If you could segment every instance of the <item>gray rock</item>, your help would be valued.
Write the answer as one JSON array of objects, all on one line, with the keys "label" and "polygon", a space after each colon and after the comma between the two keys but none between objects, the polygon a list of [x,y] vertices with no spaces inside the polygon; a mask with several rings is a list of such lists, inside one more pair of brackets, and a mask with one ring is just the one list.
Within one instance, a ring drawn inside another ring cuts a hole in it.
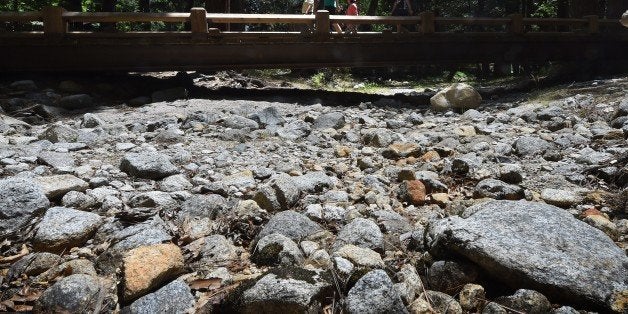
[{"label": "gray rock", "polygon": [[96,230],[102,223],[102,219],[99,215],[63,207],[54,207],[47,210],[42,220],[37,226],[37,230],[33,238],[33,244],[36,249],[41,251],[60,252],[85,243],[94,234]]},{"label": "gray rock", "polygon": [[255,248],[252,256],[252,260],[261,265],[271,265],[278,264],[286,266],[297,265],[303,262],[304,256],[296,243],[287,237],[279,233],[274,233],[261,238],[258,242]]},{"label": "gray rock", "polygon": [[109,248],[99,255],[96,261],[96,265],[101,273],[113,273],[116,269],[122,265],[122,259],[125,253],[130,250],[145,245],[149,245],[169,242],[172,238],[163,220],[157,216],[142,223],[135,224],[123,229],[114,224],[105,224],[97,233],[95,237],[99,237],[100,242],[108,241],[110,244]]},{"label": "gray rock", "polygon": [[255,121],[263,127],[281,125],[285,124],[285,119],[281,115],[277,109],[277,108],[271,106],[266,108],[261,111],[256,113],[251,116],[251,119]]},{"label": "gray rock", "polygon": [[351,262],[357,266],[373,268],[382,268],[385,266],[380,254],[368,248],[364,248],[349,244],[343,246],[335,252],[334,251],[334,256],[338,256]]},{"label": "gray rock", "polygon": [[97,205],[97,200],[93,197],[81,192],[71,190],[66,193],[61,200],[61,204],[65,207],[73,208],[81,210],[85,210]]},{"label": "gray rock", "polygon": [[84,92],[84,87],[78,83],[74,81],[69,80],[65,80],[65,81],[60,82],[58,87],[60,91],[71,93],[77,93]]},{"label": "gray rock", "polygon": [[183,142],[185,133],[174,125],[163,130],[160,130],[155,137],[153,137],[152,141],[157,143],[166,144],[173,144]]},{"label": "gray rock", "polygon": [[86,128],[92,128],[101,127],[105,125],[105,124],[101,118],[97,115],[92,113],[87,113],[83,115],[83,116],[81,124],[81,127]]},{"label": "gray rock", "polygon": [[551,297],[569,303],[596,306],[603,309],[621,312],[625,310],[626,303],[620,301],[620,295],[628,289],[628,257],[602,232],[576,219],[569,213],[559,208],[541,203],[501,201],[493,201],[468,208],[465,212],[466,219],[454,216],[431,224],[429,231],[431,252],[436,256],[456,253],[464,256],[488,271],[498,280],[515,288],[522,286],[530,287]]},{"label": "gray rock", "polygon": [[57,313],[61,312],[72,313],[83,313],[92,312],[97,309],[102,309],[104,298],[99,298],[99,295],[105,293],[105,287],[102,282],[98,277],[81,274],[76,274],[61,279],[49,288],[45,290],[36,303],[34,310],[37,313]]},{"label": "gray rock", "polygon": [[212,219],[225,214],[229,208],[227,201],[224,197],[216,194],[195,194],[184,201],[181,205],[181,210],[179,211],[178,220],[191,219],[195,217],[206,217]]},{"label": "gray rock", "polygon": [[63,125],[52,125],[45,130],[39,137],[40,139],[44,139],[49,141],[53,143],[64,142],[70,143],[71,142],[76,142],[78,136],[78,132],[73,129]]},{"label": "gray rock", "polygon": [[437,261],[430,266],[427,276],[427,283],[431,290],[435,290],[453,295],[457,294],[464,285],[475,282],[478,277],[478,267],[470,263],[451,261]]},{"label": "gray rock", "polygon": [[411,231],[412,227],[409,220],[398,213],[393,211],[379,210],[374,213],[374,215],[377,219],[378,225],[382,226],[382,230],[386,233],[395,234],[402,234]]},{"label": "gray rock", "polygon": [[319,193],[323,192],[327,188],[331,188],[335,185],[335,181],[332,177],[328,176],[322,171],[314,171],[301,176],[295,177],[292,179],[300,191],[307,193]]},{"label": "gray rock", "polygon": [[152,100],[150,97],[146,96],[139,96],[128,101],[128,105],[132,107],[137,107],[142,106],[148,104],[152,102]]},{"label": "gray rock", "polygon": [[43,151],[38,154],[38,161],[44,164],[54,168],[57,172],[71,172],[75,167],[75,161],[71,154],[67,153],[63,153],[48,151]]},{"label": "gray rock", "polygon": [[384,270],[374,270],[361,277],[349,291],[346,301],[346,309],[348,313],[357,313],[361,314],[368,313],[408,313],[400,297],[397,292],[393,287],[393,283]]},{"label": "gray rock", "polygon": [[291,140],[295,140],[306,137],[311,133],[311,128],[309,124],[302,120],[295,120],[285,125],[284,127],[277,129],[277,136],[284,139]]},{"label": "gray rock", "polygon": [[11,83],[9,86],[12,89],[19,91],[33,91],[38,89],[38,88],[34,81],[30,80],[19,80],[21,81],[16,81]]},{"label": "gray rock", "polygon": [[151,191],[149,192],[141,193],[134,196],[128,201],[128,205],[132,207],[153,207],[158,208],[164,210],[174,210],[178,207],[178,203],[169,193],[158,191]]},{"label": "gray rock", "polygon": [[459,294],[459,304],[465,311],[474,312],[483,304],[486,297],[485,290],[482,286],[475,284],[465,284],[462,288]]},{"label": "gray rock", "polygon": [[130,153],[125,155],[120,164],[120,170],[132,176],[147,179],[153,179],[158,180],[177,173],[180,171],[169,161],[168,156],[157,153],[146,152],[144,153]]},{"label": "gray rock", "polygon": [[156,91],[151,94],[152,102],[169,102],[174,101],[180,99],[186,99],[188,96],[188,92],[186,88],[180,87],[173,88],[164,90]]},{"label": "gray rock", "polygon": [[223,119],[223,122],[224,126],[229,128],[236,129],[258,129],[259,127],[258,123],[253,120],[240,116],[236,115],[232,115]]},{"label": "gray rock", "polygon": [[549,189],[543,189],[541,192],[541,199],[547,203],[559,207],[568,208],[581,202],[582,198],[578,192],[571,190]]},{"label": "gray rock", "polygon": [[190,189],[194,186],[193,185],[184,174],[179,174],[164,178],[159,184],[160,191],[169,192],[182,191]]},{"label": "gray rock", "polygon": [[338,129],[342,128],[346,124],[344,114],[340,112],[332,112],[326,113],[321,115],[314,121],[313,126],[314,129],[325,129],[329,128]]},{"label": "gray rock", "polygon": [[540,138],[531,136],[523,136],[516,140],[514,144],[515,151],[519,156],[524,157],[528,157],[536,155],[541,155],[547,151],[555,148],[553,144],[546,141]]},{"label": "gray rock", "polygon": [[430,102],[432,110],[437,111],[446,111],[452,109],[474,109],[480,106],[482,98],[478,92],[471,86],[465,83],[455,83],[440,91],[432,97],[431,96]]},{"label": "gray rock", "polygon": [[[429,300],[429,303],[435,313],[452,314],[463,314],[462,308],[458,302],[454,298],[447,294],[437,291],[427,290],[419,296],[418,300]],[[411,308],[414,309],[412,306],[411,304]]]},{"label": "gray rock", "polygon": [[559,107],[554,105],[549,107],[542,110],[537,113],[537,118],[540,120],[548,121],[556,117],[560,117],[564,116],[564,111],[563,109]]},{"label": "gray rock", "polygon": [[502,164],[499,169],[499,179],[507,183],[514,184],[522,183],[523,179],[522,170],[520,166],[516,164]]},{"label": "gray rock", "polygon": [[215,268],[217,266],[225,266],[234,261],[237,260],[238,256],[235,248],[231,241],[222,235],[213,235],[197,240],[202,244],[200,252],[200,258],[198,263],[200,267],[210,266],[211,268]]},{"label": "gray rock", "polygon": [[554,310],[553,314],[580,314],[580,312],[571,307],[567,306],[563,306]]},{"label": "gray rock", "polygon": [[365,145],[376,147],[386,147],[392,143],[393,139],[392,132],[386,129],[373,129],[369,130],[363,135],[362,140]]},{"label": "gray rock", "polygon": [[499,180],[493,179],[485,179],[477,183],[474,192],[474,197],[479,198],[487,197],[496,199],[517,200],[524,198],[524,190],[520,187],[516,185],[511,185]]},{"label": "gray rock", "polygon": [[56,106],[67,110],[71,110],[89,108],[94,106],[94,102],[92,97],[86,94],[78,94],[66,96],[60,99],[56,105]]},{"label": "gray rock", "polygon": [[235,291],[233,295],[229,296],[220,311],[224,313],[245,313],[249,314],[258,313],[317,313],[322,311],[322,306],[335,294],[327,274],[321,272],[292,267],[279,267],[271,270],[262,276],[249,286],[239,291]]},{"label": "gray rock", "polygon": [[65,175],[60,175],[41,177],[35,178],[42,188],[43,192],[51,200],[60,198],[70,191],[78,191],[82,192],[86,190],[89,186],[87,182],[72,175],[67,174]]},{"label": "gray rock", "polygon": [[287,174],[283,173],[274,177],[266,184],[261,186],[254,197],[254,199],[261,208],[270,211],[277,211],[288,210],[298,201],[300,194],[299,186],[296,184],[295,179]]},{"label": "gray rock", "polygon": [[579,163],[590,165],[597,165],[607,163],[613,159],[613,155],[609,153],[601,152],[596,151],[589,147],[586,147],[578,152],[579,156],[575,159]]},{"label": "gray rock", "polygon": [[279,233],[284,235],[296,242],[298,242],[323,230],[320,226],[303,215],[291,210],[287,210],[276,214],[269,220],[257,236],[258,240],[267,235],[274,233]]},{"label": "gray rock", "polygon": [[552,313],[552,306],[548,299],[542,294],[533,290],[519,289],[511,296],[497,298],[495,302],[508,308],[527,313]]},{"label": "gray rock", "polygon": [[0,238],[8,237],[18,232],[29,223],[34,216],[39,214],[49,207],[49,201],[38,183],[30,180],[18,178],[9,178],[0,180],[0,210]]},{"label": "gray rock", "polygon": [[347,244],[352,244],[358,246],[368,248],[377,251],[383,251],[383,235],[377,224],[368,219],[360,218],[355,218],[341,229],[338,234],[334,246],[335,248],[339,248]]},{"label": "gray rock", "polygon": [[10,282],[18,278],[22,275],[33,276],[38,275],[57,265],[61,261],[61,257],[58,255],[46,252],[35,253],[25,256],[11,266],[6,277]]},{"label": "gray rock", "polygon": [[138,299],[126,307],[122,308],[120,312],[124,314],[148,314],[159,313],[184,314],[188,313],[194,306],[195,299],[191,292],[190,288],[183,280],[175,280],[173,281],[154,292],[146,295]]}]

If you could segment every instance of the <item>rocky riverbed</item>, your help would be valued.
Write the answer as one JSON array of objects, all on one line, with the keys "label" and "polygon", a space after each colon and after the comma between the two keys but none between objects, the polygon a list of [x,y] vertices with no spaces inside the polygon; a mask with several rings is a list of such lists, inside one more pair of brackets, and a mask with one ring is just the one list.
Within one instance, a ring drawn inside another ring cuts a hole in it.
[{"label": "rocky riverbed", "polygon": [[36,80],[0,83],[0,289],[0,311],[166,313],[567,313],[628,312],[628,144],[628,77],[573,84],[517,101],[485,100],[481,103],[451,101],[452,109],[440,103],[434,109],[389,98],[355,104],[321,104],[187,98],[186,89],[174,87],[137,96],[120,103],[106,103],[106,86],[87,87],[70,80],[45,89]]}]

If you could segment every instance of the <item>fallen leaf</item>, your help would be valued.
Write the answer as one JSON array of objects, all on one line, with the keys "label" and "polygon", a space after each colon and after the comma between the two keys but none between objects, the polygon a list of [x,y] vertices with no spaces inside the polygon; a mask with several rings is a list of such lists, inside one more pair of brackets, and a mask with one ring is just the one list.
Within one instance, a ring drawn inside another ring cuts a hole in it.
[{"label": "fallen leaf", "polygon": [[29,305],[15,305],[15,307],[13,309],[18,312],[29,312],[33,310],[33,306]]},{"label": "fallen leaf", "polygon": [[189,285],[191,289],[196,290],[213,290],[221,287],[222,279],[218,278],[210,278],[206,279],[199,279],[192,281]]},{"label": "fallen leaf", "polygon": [[1,257],[0,259],[0,263],[12,263],[29,254],[29,251],[26,245],[24,243],[20,252],[20,253],[17,254],[12,256],[5,257]]}]

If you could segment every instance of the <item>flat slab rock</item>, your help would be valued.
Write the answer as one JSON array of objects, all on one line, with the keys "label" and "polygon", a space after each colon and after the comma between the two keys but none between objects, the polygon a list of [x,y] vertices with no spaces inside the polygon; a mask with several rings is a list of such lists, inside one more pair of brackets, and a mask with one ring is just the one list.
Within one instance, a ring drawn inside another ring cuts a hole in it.
[{"label": "flat slab rock", "polygon": [[523,201],[492,201],[467,208],[463,215],[466,219],[456,216],[443,219],[431,225],[429,229],[430,251],[437,256],[453,252],[464,256],[490,272],[497,279],[514,288],[530,288],[561,301],[586,307],[593,307],[605,311],[624,312],[628,310],[628,257],[615,243],[602,232],[576,219],[566,211],[552,205]]}]

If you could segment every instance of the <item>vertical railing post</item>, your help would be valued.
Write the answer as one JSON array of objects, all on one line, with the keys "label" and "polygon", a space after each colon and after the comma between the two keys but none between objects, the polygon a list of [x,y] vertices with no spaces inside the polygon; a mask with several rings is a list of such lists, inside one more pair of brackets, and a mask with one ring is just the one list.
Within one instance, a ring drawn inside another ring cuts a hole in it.
[{"label": "vertical railing post", "polygon": [[190,16],[192,39],[197,40],[207,39],[208,29],[207,17],[205,8],[196,7],[191,9]]},{"label": "vertical railing post", "polygon": [[422,12],[419,14],[421,21],[421,33],[424,34],[431,34],[435,32],[435,16],[433,12],[425,11],[427,12]]},{"label": "vertical railing post", "polygon": [[61,7],[51,6],[43,9],[44,33],[47,37],[62,37],[67,31],[67,23],[63,19],[63,13],[66,11]]},{"label": "vertical railing post", "polygon": [[599,17],[596,15],[589,15],[582,17],[585,18],[588,22],[588,33],[592,34],[599,33]]},{"label": "vertical railing post", "polygon": [[515,34],[523,34],[524,30],[523,19],[523,15],[521,14],[511,14],[507,16],[511,19],[511,21],[509,31],[510,33]]},{"label": "vertical railing post", "polygon": [[330,15],[329,11],[325,10],[318,10],[315,14],[316,35],[320,38],[325,38],[329,37],[330,29]]}]

